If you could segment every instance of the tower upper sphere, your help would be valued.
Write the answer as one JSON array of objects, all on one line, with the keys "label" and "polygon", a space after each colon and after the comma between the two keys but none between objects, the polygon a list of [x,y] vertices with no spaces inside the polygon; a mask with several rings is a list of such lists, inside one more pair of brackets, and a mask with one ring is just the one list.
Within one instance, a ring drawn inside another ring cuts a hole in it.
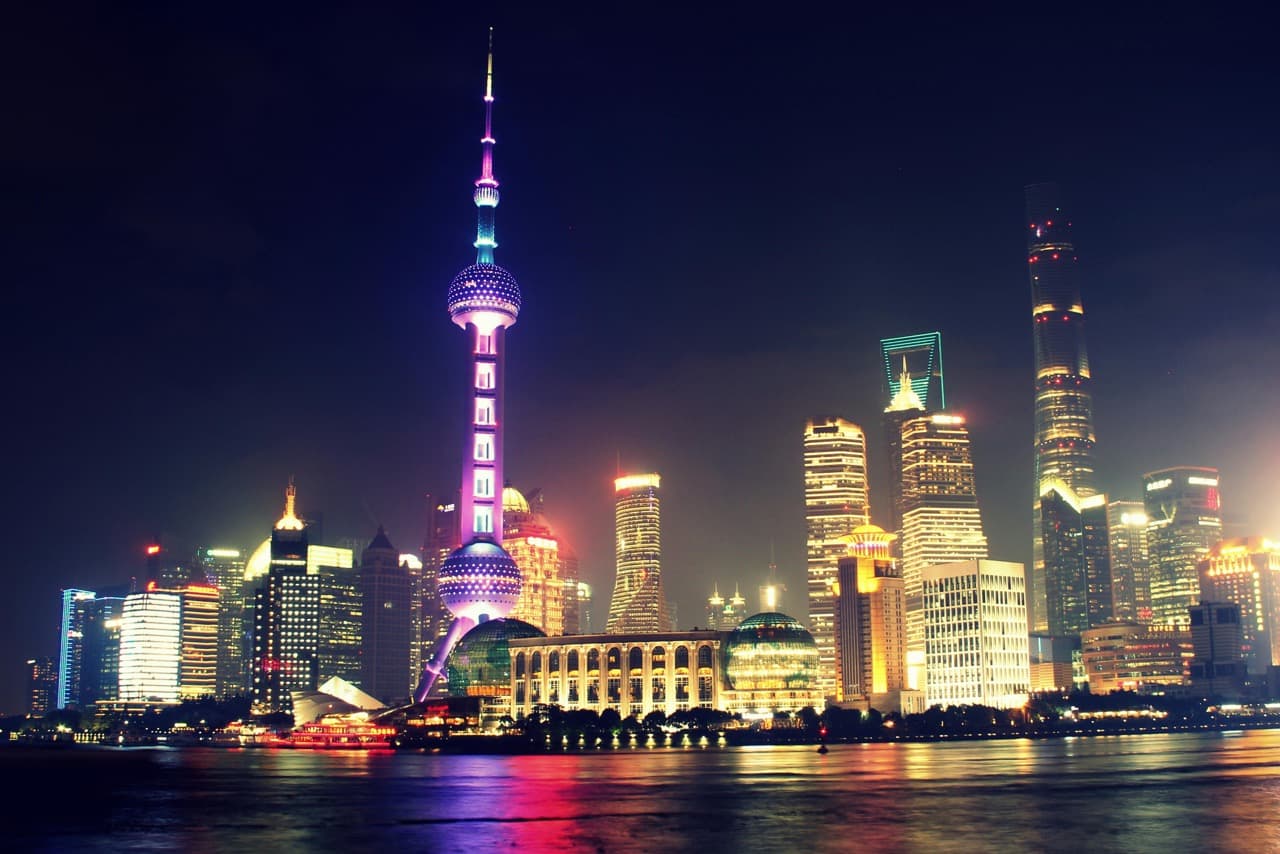
[{"label": "tower upper sphere", "polygon": [[[465,268],[454,277],[448,289],[447,304],[453,321],[464,329],[469,322],[484,326],[507,328],[515,323],[521,307],[521,293],[517,281],[507,270],[493,263],[476,263]],[[492,315],[487,323],[480,322],[486,315]]]}]

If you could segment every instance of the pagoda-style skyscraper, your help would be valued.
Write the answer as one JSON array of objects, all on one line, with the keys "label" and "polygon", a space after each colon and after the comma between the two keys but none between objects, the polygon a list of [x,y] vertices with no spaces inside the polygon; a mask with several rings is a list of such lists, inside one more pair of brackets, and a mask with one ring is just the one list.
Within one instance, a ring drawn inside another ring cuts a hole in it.
[{"label": "pagoda-style skyscraper", "polygon": [[[1031,630],[1064,633],[1065,626],[1050,625],[1047,589],[1046,573],[1066,578],[1084,577],[1085,572],[1077,552],[1045,549],[1045,524],[1042,518],[1041,497],[1056,491],[1055,503],[1074,504],[1096,493],[1093,452],[1095,440],[1092,418],[1091,378],[1085,343],[1083,310],[1070,214],[1063,209],[1056,184],[1045,183],[1026,187],[1029,280],[1032,292],[1035,363],[1035,477],[1033,547],[1034,557],[1027,593]],[[1067,565],[1054,565],[1060,554]]]},{"label": "pagoda-style skyscraper", "polygon": [[478,623],[507,616],[516,605],[521,587],[521,570],[502,547],[502,389],[505,330],[515,323],[522,304],[518,282],[509,272],[494,263],[495,235],[495,210],[499,201],[498,183],[493,173],[492,95],[493,61],[491,28],[485,94],[485,129],[482,144],[482,167],[473,195],[478,214],[475,263],[461,271],[449,286],[447,304],[452,321],[467,333],[472,354],[467,409],[468,418],[459,509],[463,545],[452,553],[438,569],[437,586],[440,599],[456,619],[425,669],[415,697],[423,701],[441,672],[455,641]]}]

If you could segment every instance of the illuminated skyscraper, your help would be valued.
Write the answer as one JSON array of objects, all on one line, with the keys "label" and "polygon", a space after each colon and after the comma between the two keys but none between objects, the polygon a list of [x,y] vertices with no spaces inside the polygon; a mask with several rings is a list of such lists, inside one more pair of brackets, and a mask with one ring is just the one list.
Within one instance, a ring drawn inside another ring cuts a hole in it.
[{"label": "illuminated skyscraper", "polygon": [[403,564],[383,528],[379,526],[377,533],[363,553],[358,583],[362,597],[361,620],[362,653],[360,686],[362,690],[390,705],[397,705],[408,698],[414,686],[410,673],[410,653],[413,646],[411,618],[412,594],[408,567]]},{"label": "illuminated skyscraper", "polygon": [[80,696],[80,684],[82,667],[85,609],[83,603],[94,598],[96,593],[88,590],[69,588],[61,591],[61,605],[58,665],[58,678],[55,699],[55,707],[61,709],[78,704]]},{"label": "illuminated skyscraper", "polygon": [[838,417],[822,417],[809,420],[804,433],[804,489],[807,530],[807,576],[810,630],[819,651],[818,689],[826,696],[836,696],[836,659],[834,625],[838,562],[847,552],[846,536],[869,521],[868,490],[865,435],[859,426]]},{"label": "illuminated skyscraper", "polygon": [[1218,471],[1212,468],[1176,467],[1146,474],[1143,478],[1145,511],[1148,518],[1148,542],[1153,623],[1186,626],[1189,620],[1188,608],[1199,601],[1199,565],[1222,538],[1221,504]]},{"label": "illuminated skyscraper", "polygon": [[562,564],[559,540],[554,534],[540,509],[535,509],[522,493],[511,487],[504,487],[503,492],[504,518],[504,547],[520,569],[522,577],[521,591],[518,603],[509,616],[534,626],[549,636],[565,635],[565,586],[561,574]]},{"label": "illuminated skyscraper", "polygon": [[1026,207],[1028,227],[1028,267],[1032,296],[1035,363],[1034,552],[1032,570],[1028,579],[1029,614],[1033,631],[1051,631],[1046,575],[1045,526],[1041,521],[1040,500],[1050,489],[1070,491],[1068,502],[1079,502],[1095,493],[1093,451],[1095,440],[1092,418],[1091,378],[1085,343],[1084,318],[1070,214],[1063,210],[1056,185],[1045,183],[1026,187]]},{"label": "illuminated skyscraper", "polygon": [[1216,602],[1203,600],[1189,608],[1190,631],[1194,655],[1188,667],[1191,684],[1210,697],[1238,699],[1243,691],[1247,665],[1242,654],[1243,644],[1240,605],[1233,602]]},{"label": "illuminated skyscraper", "polygon": [[217,696],[242,695],[248,688],[245,670],[244,640],[245,624],[245,601],[243,584],[246,562],[241,550],[232,548],[202,548],[197,550],[197,561],[209,582],[219,589],[218,631]]},{"label": "illuminated skyscraper", "polygon": [[927,705],[979,704],[999,708],[1017,708],[1026,703],[1030,684],[1029,641],[1025,603],[1024,572],[1022,564],[984,559],[926,567],[922,576],[926,621]]},{"label": "illuminated skyscraper", "polygon": [[180,699],[182,632],[182,595],[175,591],[159,591],[153,588],[145,592],[130,594],[124,601],[120,639],[119,682],[118,699],[125,702],[177,703]]},{"label": "illuminated skyscraper", "polygon": [[902,381],[905,375],[911,387],[910,391],[920,402],[920,408],[933,412],[946,409],[941,339],[940,332],[928,332],[880,340],[888,400],[892,401],[904,392]]},{"label": "illuminated skyscraper", "polygon": [[[319,576],[308,573],[308,538],[305,525],[295,513],[296,490],[291,481],[287,490],[285,515],[277,522],[270,541],[270,562],[265,581],[254,591],[253,674],[252,697],[256,709],[262,712],[278,712],[292,710],[292,691],[315,691],[318,683],[319,605]],[[246,576],[253,569],[251,560]]]},{"label": "illuminated skyscraper", "polygon": [[889,456],[891,501],[889,507],[889,528],[897,537],[892,547],[896,556],[901,556],[902,538],[902,519],[906,509],[904,505],[904,485],[902,433],[904,423],[925,413],[924,403],[915,390],[904,354],[897,388],[884,412],[883,421]]},{"label": "illuminated skyscraper", "polygon": [[673,630],[661,577],[661,538],[659,489],[660,475],[651,473],[620,477],[615,480],[615,523],[616,569],[615,583],[606,630],[610,634],[660,632]]},{"label": "illuminated skyscraper", "polygon": [[[564,591],[563,596],[564,607],[563,614],[564,633],[568,635],[584,633],[583,615],[584,611],[583,584],[580,579],[579,562],[577,555],[568,544],[561,542],[559,546],[560,576]],[[589,607],[589,592],[584,603]]]},{"label": "illuminated skyscraper", "polygon": [[1148,522],[1143,502],[1116,500],[1107,504],[1108,534],[1110,541],[1109,555],[1112,584],[1113,609],[1116,621],[1150,622],[1152,613],[1151,609],[1148,558],[1147,531]]},{"label": "illuminated skyscraper", "polygon": [[906,631],[910,688],[923,691],[920,677],[924,669],[925,635],[921,574],[926,566],[985,558],[988,553],[977,496],[968,430],[963,416],[948,414],[917,414],[901,422],[902,575],[906,599]]},{"label": "illuminated skyscraper", "polygon": [[719,594],[718,585],[714,585],[712,594],[708,599],[705,628],[720,631],[733,631],[748,615],[746,601],[735,584],[734,594],[727,599]]},{"label": "illuminated skyscraper", "polygon": [[1039,503],[1045,571],[1047,632],[1051,637],[1078,636],[1084,629],[1113,622],[1109,527],[1106,496],[1098,493],[1079,500],[1069,488],[1059,486],[1046,490]]},{"label": "illuminated skyscraper", "polygon": [[181,603],[181,625],[179,659],[179,699],[193,699],[215,695],[217,686],[217,669],[219,653],[219,592],[216,587],[205,584],[187,584],[175,591],[179,594]]},{"label": "illuminated skyscraper", "polygon": [[308,574],[317,576],[319,593],[318,681],[322,683],[335,676],[360,687],[361,673],[361,631],[363,603],[359,586],[358,570],[354,566],[354,557],[352,549],[309,544],[308,549]]},{"label": "illuminated skyscraper", "polygon": [[1264,538],[1223,540],[1212,548],[1208,557],[1198,565],[1200,599],[1204,601],[1233,603],[1240,608],[1243,653],[1250,674],[1265,675],[1270,667],[1280,665],[1280,543]]},{"label": "illuminated skyscraper", "polygon": [[51,656],[26,660],[28,708],[28,713],[34,717],[42,717],[54,710],[58,679],[57,664]]},{"label": "illuminated skyscraper", "polygon": [[419,639],[417,649],[411,652],[416,680],[421,672],[423,663],[431,660],[435,653],[437,644],[448,632],[451,616],[440,597],[438,586],[438,570],[448,556],[462,545],[460,517],[457,494],[448,502],[433,500],[432,495],[427,494],[428,509],[427,536],[423,544],[419,604],[412,616],[414,637]]},{"label": "illuminated skyscraper", "polygon": [[503,361],[506,329],[515,324],[521,307],[521,294],[516,278],[494,263],[496,207],[499,201],[498,183],[493,173],[492,96],[493,60],[491,29],[485,96],[485,132],[482,141],[482,170],[472,195],[478,210],[477,262],[461,271],[450,284],[447,302],[452,321],[467,333],[472,356],[469,376],[468,417],[459,508],[462,537],[466,542],[439,566],[436,585],[442,602],[456,618],[447,636],[438,643],[432,660],[425,665],[423,678],[414,696],[420,701],[428,696],[458,638],[479,622],[507,616],[518,602],[521,585],[520,569],[502,547],[503,527],[501,494],[503,451]]},{"label": "illuminated skyscraper", "polygon": [[866,525],[855,530],[848,538],[848,555],[839,561],[836,630],[839,699],[845,702],[861,701],[883,711],[901,711],[901,691],[907,690],[906,647],[906,606],[901,572],[891,555],[890,544],[894,536],[873,525]]}]

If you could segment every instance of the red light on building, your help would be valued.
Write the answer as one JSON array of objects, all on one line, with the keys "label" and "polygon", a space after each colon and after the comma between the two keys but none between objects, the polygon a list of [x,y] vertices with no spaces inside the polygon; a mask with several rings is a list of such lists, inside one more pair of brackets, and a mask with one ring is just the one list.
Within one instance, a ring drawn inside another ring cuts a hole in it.
[{"label": "red light on building", "polygon": [[158,589],[158,585],[156,581],[149,581],[146,587],[147,592],[153,592]]},{"label": "red light on building", "polygon": [[157,554],[161,551],[161,547],[158,545],[148,545],[145,551],[148,556]]}]

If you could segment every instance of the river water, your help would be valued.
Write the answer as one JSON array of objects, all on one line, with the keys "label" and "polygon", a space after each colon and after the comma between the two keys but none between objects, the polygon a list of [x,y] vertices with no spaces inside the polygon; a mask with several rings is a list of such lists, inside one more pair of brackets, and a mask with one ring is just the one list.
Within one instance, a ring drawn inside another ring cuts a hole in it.
[{"label": "river water", "polygon": [[825,757],[804,746],[635,749],[532,756],[446,756],[399,753],[345,753],[286,750],[152,749],[0,750],[0,778],[21,788],[5,794],[5,849],[19,851],[453,851],[879,851],[1280,851],[1280,730],[1030,740],[834,745]]}]

